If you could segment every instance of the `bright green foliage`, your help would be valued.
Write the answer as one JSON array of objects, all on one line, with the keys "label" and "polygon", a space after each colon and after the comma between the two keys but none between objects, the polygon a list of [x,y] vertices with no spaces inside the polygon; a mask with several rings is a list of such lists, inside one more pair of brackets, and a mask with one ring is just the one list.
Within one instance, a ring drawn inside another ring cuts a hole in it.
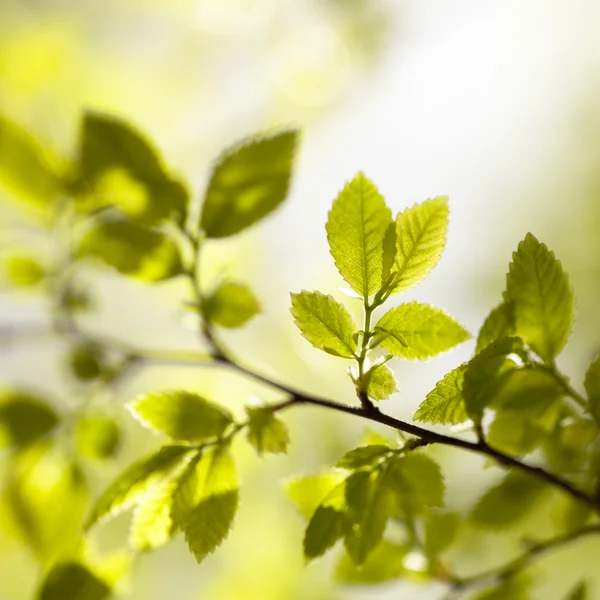
[{"label": "bright green foliage", "polygon": [[48,405],[46,401],[35,394],[27,391],[17,390],[8,390],[0,392],[0,448],[14,446],[22,448],[38,440],[50,432],[58,423],[58,417],[52,408]]},{"label": "bright green foliage", "polygon": [[173,520],[177,528],[183,531],[190,550],[199,562],[216,549],[226,538],[233,524],[239,500],[238,478],[234,462],[226,446],[216,446],[203,453],[199,460],[191,462],[187,470],[181,477],[173,498]]},{"label": "bright green foliage", "polygon": [[368,372],[367,379],[367,393],[369,397],[378,400],[384,400],[390,397],[394,393],[398,391],[396,381],[392,372],[387,365],[382,364],[373,368]]},{"label": "bright green foliage", "polygon": [[232,417],[230,413],[221,407],[194,393],[183,391],[167,391],[151,393],[141,396],[127,405],[134,416],[147,426],[177,441],[200,441],[221,435],[232,422]]},{"label": "bright green foliage", "polygon": [[336,464],[337,467],[351,470],[363,467],[375,465],[393,450],[390,446],[382,445],[368,445],[356,448],[346,453]]},{"label": "bright green foliage", "polygon": [[510,471],[501,482],[488,490],[478,502],[471,513],[471,517],[474,523],[491,528],[502,528],[511,526],[525,517],[536,505],[541,498],[546,488],[544,482],[527,474],[516,471]]},{"label": "bright green foliage", "polygon": [[528,233],[524,240],[519,244],[517,252],[513,253],[513,259],[507,277],[506,299],[514,301],[516,331],[544,361],[549,362],[557,356],[563,348],[571,331],[574,315],[574,301],[568,278],[564,272],[561,264],[545,244],[539,242],[532,234]]},{"label": "bright green foliage", "polygon": [[291,175],[293,157],[298,135],[296,131],[287,131],[270,137],[253,140],[246,144],[230,149],[217,163],[212,174],[205,197],[201,217],[200,226],[209,238],[221,238],[233,235],[252,225],[276,209],[286,197]]},{"label": "bright green foliage", "polygon": [[585,376],[585,387],[588,397],[590,412],[600,424],[600,356],[598,356],[591,364]]},{"label": "bright green foliage", "polygon": [[81,144],[79,160],[79,183],[90,187],[95,197],[90,208],[102,207],[107,205],[116,206],[129,217],[146,224],[155,224],[174,215],[180,216],[184,211],[187,200],[187,193],[180,183],[173,181],[163,165],[158,153],[146,139],[128,123],[114,117],[88,111],[83,119],[81,135]]},{"label": "bright green foliage", "polygon": [[355,354],[357,347],[356,342],[357,328],[351,316],[343,305],[336,301],[332,296],[316,292],[301,291],[303,292],[291,294],[292,303],[291,312],[298,327],[306,339],[315,347],[335,356],[350,358]]},{"label": "bright green foliage", "polygon": [[38,260],[26,255],[11,255],[5,258],[4,268],[8,282],[15,288],[28,288],[39,284],[45,277],[44,269]]},{"label": "bright green foliage", "polygon": [[68,359],[69,366],[72,373],[79,379],[83,381],[89,381],[97,378],[102,374],[104,365],[104,355],[103,350],[98,344],[85,342],[77,345],[71,349]]},{"label": "bright green foliage", "polygon": [[478,335],[476,349],[476,353],[478,353],[491,343],[515,335],[515,308],[513,302],[503,302],[492,310],[486,319]]},{"label": "bright green foliage", "polygon": [[259,454],[268,453],[277,454],[286,453],[290,441],[289,432],[285,423],[278,418],[269,407],[245,407],[249,418],[248,427],[248,440]]},{"label": "bright green foliage", "polygon": [[437,556],[449,548],[455,539],[461,523],[461,517],[456,513],[430,510],[425,514],[424,535],[424,548],[427,555],[431,557]]},{"label": "bright green foliage", "polygon": [[86,522],[86,528],[89,528],[102,519],[107,518],[128,509],[145,497],[152,488],[166,479],[176,470],[177,466],[185,461],[192,452],[188,446],[172,445],[163,447],[149,457],[134,464],[130,467],[108,487],[95,504]]},{"label": "bright green foliage", "polygon": [[466,412],[462,390],[465,369],[467,364],[463,364],[449,372],[442,380],[437,383],[435,389],[428,394],[417,410],[413,418],[417,421],[428,422],[436,424],[458,424],[468,420],[468,416]]},{"label": "bright green foliage", "polygon": [[550,373],[530,368],[523,368],[507,372],[502,386],[490,402],[488,406],[510,410],[525,410],[529,409],[542,412],[562,396],[563,390],[556,380]]},{"label": "bright green foliage", "polygon": [[540,445],[546,432],[536,415],[531,410],[502,410],[497,412],[494,420],[491,424],[488,432],[487,439],[491,446],[499,450],[515,456],[523,456],[535,450]]},{"label": "bright green foliage", "polygon": [[241,284],[230,282],[223,282],[211,294],[206,297],[203,306],[204,317],[210,322],[228,328],[235,328],[240,327],[247,323],[250,319],[260,312],[260,305],[254,295],[248,287]]},{"label": "bright green foliage", "polygon": [[336,568],[335,575],[338,580],[345,583],[366,584],[381,583],[400,578],[407,573],[404,564],[404,559],[410,550],[410,546],[406,544],[397,544],[384,540],[376,546],[362,565],[358,566],[345,554],[341,556]]},{"label": "bright green foliage", "polygon": [[326,229],[331,252],[340,274],[361,297],[367,297],[378,291],[382,286],[384,238],[392,221],[391,212],[374,184],[364,174],[359,173],[343,189],[334,202],[328,218]]},{"label": "bright green foliage", "polygon": [[82,455],[97,460],[105,460],[114,457],[119,448],[121,439],[121,432],[119,426],[113,418],[99,414],[89,414],[84,416],[77,422],[76,437],[76,444],[78,452]]},{"label": "bright green foliage", "polygon": [[589,598],[587,582],[583,581],[575,586],[564,600],[586,600]]},{"label": "bright green foliage", "polygon": [[449,213],[447,197],[436,197],[407,209],[398,216],[396,222],[396,243],[397,249],[395,263],[393,269],[397,274],[394,285],[394,292],[398,293],[412,288],[424,278],[438,262],[445,247]]},{"label": "bright green foliage", "polygon": [[305,476],[293,480],[287,483],[286,488],[287,494],[305,519],[309,519],[313,514],[321,502],[343,481],[344,477],[341,472],[327,472],[324,473]]},{"label": "bright green foliage", "polygon": [[378,322],[376,326],[377,330],[390,334],[382,340],[381,345],[392,354],[407,359],[415,359],[420,360],[432,357],[470,339],[470,335],[462,326],[441,310],[428,305],[411,302],[394,308],[387,312]]},{"label": "bright green foliage", "polygon": [[93,257],[114,268],[121,273],[149,282],[164,280],[181,274],[182,270],[181,260],[178,249],[173,241],[158,231],[142,227],[132,222],[117,220],[103,221],[85,233],[81,241],[80,248],[81,256]]},{"label": "bright green foliage", "polygon": [[0,115],[0,187],[7,191],[11,196],[32,206],[46,210],[52,205],[60,193],[60,182],[54,165],[55,161],[43,150],[32,136]]},{"label": "bright green foliage", "polygon": [[107,600],[112,593],[108,585],[94,574],[84,565],[74,562],[63,562],[55,565],[47,575],[37,595],[35,600]]},{"label": "bright green foliage", "polygon": [[389,484],[397,493],[404,497],[417,507],[424,506],[435,506],[440,507],[444,505],[445,483],[439,465],[431,458],[420,452],[413,451],[404,455],[396,457],[390,460]]}]

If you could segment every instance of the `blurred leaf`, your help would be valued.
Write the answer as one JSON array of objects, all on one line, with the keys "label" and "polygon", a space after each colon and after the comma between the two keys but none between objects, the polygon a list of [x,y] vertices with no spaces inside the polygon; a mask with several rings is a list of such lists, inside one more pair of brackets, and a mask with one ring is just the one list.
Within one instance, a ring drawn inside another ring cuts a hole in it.
[{"label": "blurred leaf", "polygon": [[232,148],[219,159],[213,171],[204,200],[200,226],[209,238],[220,238],[230,236],[239,232],[263,218],[277,208],[286,197],[292,170],[292,162],[297,139],[297,131],[288,131],[269,137],[253,140],[244,145]]},{"label": "blurred leaf", "polygon": [[530,475],[515,471],[511,471],[503,478],[501,482],[489,489],[478,502],[471,513],[471,519],[477,524],[491,528],[502,528],[509,527],[518,522],[531,512],[541,498],[546,488],[546,484]]},{"label": "blurred leaf", "polygon": [[335,572],[336,579],[344,583],[367,584],[381,583],[402,577],[405,573],[404,560],[410,549],[410,545],[396,544],[384,540],[376,546],[364,563],[357,567],[347,554],[343,554],[337,564]]},{"label": "blurred leaf", "polygon": [[390,209],[386,206],[385,201],[375,186],[363,173],[358,173],[340,192],[330,211],[326,227],[331,254],[340,273],[356,292],[365,298],[378,291],[382,285],[384,239],[387,230],[392,221]]},{"label": "blurred leaf", "polygon": [[396,381],[392,372],[387,365],[383,364],[370,370],[367,376],[367,393],[370,398],[377,400],[384,400],[390,397],[394,393],[398,391]]},{"label": "blurred leaf", "polygon": [[386,445],[369,445],[356,448],[348,452],[337,462],[336,467],[352,470],[367,466],[373,466],[377,463],[384,457],[391,452],[392,448]]},{"label": "blurred leaf", "polygon": [[501,410],[496,412],[494,420],[491,425],[486,439],[492,447],[500,451],[516,456],[523,456],[535,450],[541,443],[545,434],[544,430],[538,422],[535,415],[526,410]]},{"label": "blurred leaf", "polygon": [[432,459],[420,452],[414,451],[391,459],[391,464],[389,480],[389,485],[399,494],[416,506],[443,506],[445,490],[444,480],[439,465]]},{"label": "blurred leaf", "polygon": [[345,307],[331,296],[316,292],[301,291],[303,292],[291,294],[292,304],[291,311],[296,324],[303,336],[315,347],[335,356],[350,358],[354,355],[357,347],[356,343],[357,329],[355,323]]},{"label": "blurred leaf", "polygon": [[30,392],[17,390],[3,390],[0,394],[0,448],[13,446],[24,447],[38,440],[50,432],[59,423],[59,418],[51,407],[40,397]]},{"label": "blurred leaf", "polygon": [[163,447],[150,456],[135,463],[117,478],[105,491],[96,502],[86,522],[86,530],[102,519],[111,517],[130,508],[147,494],[149,490],[168,478],[176,468],[180,464],[194,451],[187,446],[172,445]]},{"label": "blurred leaf", "polygon": [[199,562],[221,545],[231,529],[237,510],[239,499],[239,484],[234,462],[225,445],[211,448],[202,454],[200,460],[192,462],[181,478],[173,499],[173,520],[176,526],[183,531],[190,550]]},{"label": "blurred leaf", "polygon": [[417,410],[413,418],[417,421],[427,422],[437,424],[461,424],[469,419],[466,411],[464,399],[462,392],[464,374],[467,365],[465,363],[454,369],[446,375],[426,397]]},{"label": "blurred leaf", "polygon": [[127,221],[103,221],[88,231],[81,240],[80,251],[82,256],[95,257],[123,274],[132,276],[145,281],[160,281],[181,274],[182,270],[181,260],[178,249],[174,242],[158,231],[147,229]]},{"label": "blurred leaf", "polygon": [[81,417],[77,423],[76,436],[77,449],[80,454],[87,457],[98,460],[105,460],[114,456],[119,448],[121,437],[120,428],[114,419],[100,414],[89,414]]},{"label": "blurred leaf", "polygon": [[247,286],[240,284],[230,282],[223,283],[204,300],[203,307],[205,318],[210,322],[223,327],[232,328],[240,327],[245,324],[253,317],[260,312],[260,305],[252,292]]},{"label": "blurred leaf", "polygon": [[303,518],[310,519],[318,506],[344,479],[344,475],[338,471],[305,476],[289,481],[286,485],[286,490],[287,494],[298,509]]},{"label": "blurred leaf", "polygon": [[394,293],[406,291],[420,282],[429,273],[439,260],[445,247],[448,222],[448,199],[444,197],[436,197],[407,209],[398,215],[396,222],[396,241],[397,249],[395,265],[393,269],[397,274],[394,286]]},{"label": "blurred leaf", "polygon": [[506,299],[514,301],[516,331],[544,361],[549,362],[557,356],[564,346],[572,328],[574,316],[574,301],[568,278],[564,272],[561,264],[545,244],[539,242],[532,234],[528,233],[524,240],[519,244],[517,252],[513,253],[513,259],[507,277]]},{"label": "blurred leaf", "polygon": [[505,580],[497,585],[487,589],[471,597],[469,600],[533,600],[530,591],[531,581],[526,575],[514,576]]},{"label": "blurred leaf", "polygon": [[54,566],[47,575],[37,595],[37,600],[106,600],[113,594],[107,584],[96,576],[84,565],[73,562],[64,562]]},{"label": "blurred leaf", "polygon": [[390,334],[382,340],[381,345],[394,355],[407,359],[415,359],[420,360],[432,357],[470,339],[470,335],[462,326],[441,310],[428,305],[411,302],[393,308],[383,315],[376,325],[376,329]]},{"label": "blurred leaf", "polygon": [[449,548],[455,539],[461,523],[461,518],[457,513],[436,511],[431,510],[426,513],[425,518],[424,549],[428,556],[437,556]]},{"label": "blurred leaf", "polygon": [[11,255],[6,257],[4,266],[8,282],[15,288],[28,288],[36,285],[43,281],[45,275],[44,270],[40,262],[35,259],[25,255]]},{"label": "blurred leaf", "polygon": [[515,335],[515,311],[514,302],[503,302],[492,310],[486,319],[479,333],[476,348],[476,353],[478,353],[490,344],[504,338],[510,337]]},{"label": "blurred leaf", "polygon": [[175,214],[180,215],[184,213],[187,201],[187,191],[179,182],[173,181],[165,169],[158,153],[146,139],[126,121],[107,115],[87,111],[82,124],[79,175],[92,189],[97,197],[95,201],[96,207],[110,205],[117,206],[125,214],[134,219],[149,225],[155,224]]},{"label": "blurred leaf", "polygon": [[104,365],[104,355],[102,347],[94,343],[85,342],[77,345],[72,348],[68,357],[68,362],[71,372],[79,379],[83,381],[88,381],[96,379],[102,374]]},{"label": "blurred leaf", "polygon": [[565,600],[586,600],[589,598],[587,582],[583,581],[575,586],[566,597]]},{"label": "blurred leaf", "polygon": [[16,199],[38,208],[46,209],[54,202],[61,192],[59,178],[46,151],[42,149],[34,137],[6,119],[0,116],[0,186]]},{"label": "blurred leaf", "polygon": [[205,399],[197,394],[184,391],[177,390],[173,391],[156,392],[143,395],[128,403],[128,407],[131,413],[145,425],[178,441],[199,441],[220,436],[233,421],[230,413],[223,408]]},{"label": "blurred leaf", "polygon": [[247,406],[246,411],[249,417],[248,430],[248,439],[252,446],[256,449],[259,454],[268,453],[278,454],[282,453],[285,454],[290,441],[288,428],[273,412],[269,407],[253,407]]},{"label": "blurred leaf", "polygon": [[589,406],[589,411],[599,424],[600,422],[600,354],[591,364],[585,376],[585,388],[588,396]]}]

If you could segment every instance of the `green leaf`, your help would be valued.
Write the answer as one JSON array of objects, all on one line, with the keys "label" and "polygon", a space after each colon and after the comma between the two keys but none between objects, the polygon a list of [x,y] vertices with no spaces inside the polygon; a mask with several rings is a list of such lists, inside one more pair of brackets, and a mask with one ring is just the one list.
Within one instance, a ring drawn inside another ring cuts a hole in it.
[{"label": "green leaf", "polygon": [[367,374],[367,393],[370,398],[377,400],[384,400],[390,397],[394,393],[398,391],[396,381],[392,372],[387,365],[381,364],[371,369]]},{"label": "green leaf", "polygon": [[232,416],[227,410],[195,393],[179,390],[156,392],[143,395],[128,403],[128,407],[131,413],[145,425],[178,441],[199,441],[220,436],[233,421]]},{"label": "green leaf", "polygon": [[290,441],[288,429],[284,422],[277,418],[270,407],[246,407],[246,411],[249,417],[248,430],[248,439],[251,445],[256,449],[259,454],[268,453],[278,454],[282,453],[285,454]]},{"label": "green leaf", "polygon": [[405,573],[404,561],[411,548],[406,544],[397,544],[384,540],[376,546],[362,565],[358,567],[347,554],[343,554],[336,566],[335,575],[337,580],[345,583],[362,584],[371,584],[387,582],[402,577]]},{"label": "green leaf", "polygon": [[367,297],[378,291],[382,285],[384,239],[389,226],[392,222],[391,212],[376,187],[363,173],[359,173],[343,189],[334,202],[328,218],[326,228],[331,253],[340,274],[361,297]]},{"label": "green leaf", "polygon": [[182,274],[182,266],[178,248],[173,241],[160,232],[142,227],[131,222],[125,221],[113,220],[102,222],[86,232],[80,243],[80,255],[98,259],[123,274],[132,276],[144,281],[154,282],[166,279]]},{"label": "green leaf", "polygon": [[433,506],[442,507],[444,503],[445,486],[443,477],[439,465],[432,459],[420,452],[413,451],[407,454],[391,459],[389,479],[389,484],[396,493],[404,497],[416,506]]},{"label": "green leaf", "polygon": [[187,199],[187,192],[179,182],[173,181],[167,172],[157,151],[145,137],[131,125],[125,121],[111,116],[87,111],[82,124],[80,158],[79,156],[79,178],[90,187],[94,196],[93,203],[89,208],[102,207],[108,205],[116,206],[125,214],[131,218],[149,225],[155,224],[174,215],[181,215],[185,210]]},{"label": "green leaf", "polygon": [[64,562],[54,566],[47,575],[36,596],[36,600],[107,600],[112,594],[110,587],[89,570],[86,566],[75,562]]},{"label": "green leaf", "polygon": [[207,296],[203,304],[203,309],[205,317],[209,322],[228,328],[236,328],[244,325],[261,310],[260,305],[250,289],[246,286],[241,284],[231,282],[227,282],[219,285],[217,289]]},{"label": "green leaf", "polygon": [[514,302],[503,302],[492,310],[483,324],[478,336],[476,348],[476,353],[478,353],[491,343],[515,335],[515,309]]},{"label": "green leaf", "polygon": [[78,379],[85,381],[90,381],[98,378],[102,373],[106,362],[102,346],[94,343],[84,342],[73,347],[70,352],[68,358],[68,363],[72,374]]},{"label": "green leaf", "polygon": [[100,520],[113,516],[128,509],[145,497],[153,487],[166,480],[175,471],[179,464],[183,463],[194,451],[187,446],[172,445],[163,447],[150,456],[135,463],[117,478],[105,491],[96,502],[86,522],[86,529],[90,528]]},{"label": "green leaf", "polygon": [[533,600],[529,590],[531,582],[529,578],[525,575],[514,576],[493,587],[487,589],[470,598],[469,600]]},{"label": "green leaf", "polygon": [[183,531],[189,547],[199,563],[209,554],[215,551],[226,538],[232,526],[239,502],[238,477],[234,462],[225,445],[211,448],[202,454],[199,460],[192,462],[181,478],[173,499],[173,520],[177,528]]},{"label": "green leaf", "polygon": [[393,269],[397,274],[394,286],[394,293],[406,291],[420,282],[433,268],[439,260],[445,247],[449,213],[447,197],[436,197],[407,209],[398,215],[396,222],[396,243],[397,249],[395,265]]},{"label": "green leaf", "polygon": [[575,586],[566,597],[565,600],[586,600],[589,598],[587,582],[583,581]]},{"label": "green leaf", "polygon": [[530,513],[535,507],[545,491],[545,483],[530,475],[515,471],[511,471],[503,478],[501,482],[488,490],[477,503],[471,514],[472,521],[479,525],[495,529],[508,527],[518,522]]},{"label": "green leaf", "polygon": [[35,442],[50,432],[59,423],[59,418],[51,407],[41,398],[35,394],[20,390],[5,390],[0,393],[0,448],[13,446],[22,448]]},{"label": "green leaf", "polygon": [[310,519],[319,505],[344,479],[344,475],[340,472],[328,472],[305,476],[289,481],[285,487],[287,494],[301,514],[306,519]]},{"label": "green leaf", "polygon": [[12,287],[21,289],[28,288],[35,286],[44,280],[45,275],[44,268],[38,260],[30,256],[17,254],[11,254],[4,259],[4,268],[8,282]]},{"label": "green leaf", "polygon": [[337,467],[352,470],[367,466],[373,466],[379,462],[384,457],[391,452],[392,448],[386,445],[369,445],[356,448],[346,453],[336,464]]},{"label": "green leaf", "polygon": [[427,555],[431,557],[437,556],[449,548],[455,539],[461,523],[461,518],[457,513],[436,511],[430,510],[425,514],[424,535],[424,548]]},{"label": "green leaf", "polygon": [[252,225],[276,209],[286,197],[291,175],[293,158],[298,135],[296,131],[288,131],[269,137],[252,140],[243,145],[232,148],[219,159],[213,171],[204,200],[200,226],[209,238],[221,238],[233,235]]},{"label": "green leaf", "polygon": [[55,166],[56,160],[49,156],[48,152],[42,149],[34,137],[13,123],[0,116],[0,187],[6,191],[12,197],[36,208],[46,209],[54,202],[61,192],[60,180]]},{"label": "green leaf", "polygon": [[588,396],[589,408],[590,413],[600,424],[600,354],[591,364],[585,376],[585,388]]},{"label": "green leaf", "polygon": [[357,329],[351,316],[343,305],[338,302],[331,296],[316,292],[303,291],[299,293],[291,293],[292,304],[291,311],[297,326],[305,338],[314,346],[332,355],[349,358],[353,357],[357,347],[356,343]]},{"label": "green leaf", "polygon": [[454,369],[446,375],[436,385],[435,389],[429,393],[419,407],[414,416],[413,419],[417,421],[426,422],[437,424],[459,424],[468,420],[462,391],[464,375],[467,366],[466,363]]},{"label": "green leaf", "polygon": [[513,253],[513,258],[507,277],[506,298],[514,302],[516,331],[544,361],[551,362],[563,348],[571,331],[574,317],[574,301],[568,278],[560,262],[545,244],[539,242],[532,234],[528,233],[524,240],[519,244],[517,252]]},{"label": "green leaf", "polygon": [[523,456],[532,452],[540,445],[546,432],[531,411],[525,410],[499,410],[496,414],[488,432],[487,440],[492,447],[500,451],[516,456]]},{"label": "green leaf", "polygon": [[119,426],[113,418],[100,414],[89,414],[81,417],[77,424],[76,433],[76,443],[78,452],[82,455],[97,460],[105,460],[115,456],[119,448],[121,440],[121,432]]},{"label": "green leaf", "polygon": [[407,359],[415,359],[420,360],[432,357],[470,339],[470,335],[462,326],[441,310],[428,305],[411,302],[393,308],[381,317],[375,328],[388,334],[381,342],[381,346],[393,354]]}]

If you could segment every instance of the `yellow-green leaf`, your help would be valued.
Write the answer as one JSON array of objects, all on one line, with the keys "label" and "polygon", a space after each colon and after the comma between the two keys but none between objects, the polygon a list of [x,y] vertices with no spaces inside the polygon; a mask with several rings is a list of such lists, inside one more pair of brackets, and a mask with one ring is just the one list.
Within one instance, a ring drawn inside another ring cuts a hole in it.
[{"label": "yellow-green leaf", "polygon": [[54,565],[45,578],[36,596],[36,600],[106,600],[112,595],[112,591],[106,583],[92,572],[85,565],[74,562],[63,562]]},{"label": "yellow-green leaf", "polygon": [[369,445],[356,448],[346,453],[336,464],[337,467],[352,470],[367,466],[372,466],[379,462],[383,458],[393,449],[389,446],[385,445]]},{"label": "yellow-green leaf", "polygon": [[444,480],[439,466],[433,459],[422,453],[413,451],[407,454],[393,458],[390,464],[389,484],[395,491],[406,499],[411,504],[417,507],[422,506],[443,506],[445,490]]},{"label": "yellow-green leaf", "polygon": [[98,460],[105,460],[114,456],[119,448],[121,439],[121,432],[118,424],[113,418],[100,414],[88,414],[81,417],[77,424],[76,433],[76,443],[78,452],[84,456]]},{"label": "yellow-green leaf", "polygon": [[394,393],[398,391],[397,384],[393,374],[387,365],[383,364],[375,367],[368,372],[367,377],[367,393],[370,398],[377,400],[383,400],[388,398]]},{"label": "yellow-green leaf", "polygon": [[345,583],[358,584],[373,584],[387,582],[401,577],[407,572],[403,562],[411,549],[409,544],[397,544],[384,540],[376,546],[362,565],[357,566],[347,554],[343,554],[336,566],[335,575],[337,580]]},{"label": "yellow-green leaf", "polygon": [[588,396],[589,410],[599,424],[600,422],[600,354],[591,364],[585,376],[585,388]]},{"label": "yellow-green leaf", "polygon": [[230,282],[226,282],[221,284],[210,294],[206,298],[203,304],[204,317],[210,322],[223,327],[230,328],[235,328],[240,327],[247,323],[250,319],[260,312],[260,305],[254,295],[248,287],[241,284]]},{"label": "yellow-green leaf", "polygon": [[413,419],[417,421],[426,422],[437,424],[459,424],[468,420],[462,392],[463,379],[466,368],[466,364],[462,364],[444,376],[444,378],[437,383],[435,389],[429,393],[419,407],[414,416]]},{"label": "yellow-green leaf", "polygon": [[5,258],[4,267],[7,279],[10,285],[16,288],[28,288],[39,284],[45,278],[45,272],[41,263],[36,259],[30,256],[11,254]]},{"label": "yellow-green leaf", "polygon": [[344,479],[344,475],[340,472],[334,472],[336,471],[300,477],[290,481],[285,486],[287,494],[295,505],[302,516],[307,519],[311,517],[319,505]]},{"label": "yellow-green leaf", "polygon": [[248,440],[259,454],[268,453],[278,454],[287,452],[287,448],[290,441],[288,429],[284,422],[277,417],[269,407],[246,407],[246,411],[249,417],[248,428]]},{"label": "yellow-green leaf", "polygon": [[492,310],[484,322],[478,336],[476,348],[476,353],[478,353],[491,343],[499,340],[503,338],[510,337],[515,335],[515,316],[514,314],[515,310],[514,303],[510,301],[508,302],[503,302]]}]

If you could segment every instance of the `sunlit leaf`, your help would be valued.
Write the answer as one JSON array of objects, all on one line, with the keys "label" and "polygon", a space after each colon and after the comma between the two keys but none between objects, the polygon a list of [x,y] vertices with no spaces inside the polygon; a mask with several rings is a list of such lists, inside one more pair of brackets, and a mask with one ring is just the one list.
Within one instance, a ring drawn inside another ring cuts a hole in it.
[{"label": "sunlit leaf", "polygon": [[207,296],[203,304],[204,317],[210,322],[228,328],[234,328],[241,327],[253,317],[260,312],[260,305],[254,295],[248,287],[241,284],[230,282],[225,282],[218,286],[217,289]]},{"label": "sunlit leaf", "polygon": [[297,131],[288,131],[269,137],[261,138],[231,149],[217,161],[207,189],[202,210],[200,226],[209,238],[220,238],[230,236],[239,232],[263,218],[277,208],[286,197],[292,170],[292,162],[297,139]]},{"label": "sunlit leaf", "polygon": [[327,221],[327,233],[331,254],[340,273],[358,294],[366,298],[375,293],[382,285],[384,238],[392,219],[390,210],[374,184],[360,172],[342,190],[334,202]]},{"label": "sunlit leaf", "polygon": [[351,316],[343,305],[338,302],[331,296],[316,292],[301,291],[303,292],[291,294],[292,304],[291,311],[296,324],[306,339],[314,346],[336,356],[347,357],[353,357],[357,347],[356,342],[357,328]]},{"label": "sunlit leaf", "polygon": [[523,410],[501,410],[496,412],[495,418],[491,424],[487,436],[487,440],[492,447],[500,451],[516,456],[524,456],[538,448],[545,434],[544,429],[531,411]]},{"label": "sunlit leaf", "polygon": [[377,400],[384,400],[390,397],[394,393],[398,391],[396,381],[392,372],[387,365],[383,364],[377,366],[369,371],[368,376],[367,393],[370,398]]},{"label": "sunlit leaf", "polygon": [[81,417],[77,423],[76,434],[76,443],[78,452],[82,455],[94,459],[101,460],[105,460],[114,456],[119,448],[121,439],[121,432],[118,424],[113,418],[100,414],[89,414]]},{"label": "sunlit leaf", "polygon": [[376,464],[392,450],[391,446],[383,445],[368,445],[356,448],[346,453],[336,464],[337,467],[352,470],[367,466],[372,466]]},{"label": "sunlit leaf", "polygon": [[340,472],[329,472],[305,476],[289,481],[286,485],[286,492],[301,514],[304,518],[309,519],[313,514],[320,503],[343,481],[345,476]]},{"label": "sunlit leaf", "polygon": [[381,583],[402,577],[405,573],[404,559],[410,550],[410,546],[406,544],[397,544],[384,540],[376,546],[362,565],[357,566],[347,554],[343,554],[337,564],[335,572],[336,579],[344,583],[367,584]]},{"label": "sunlit leaf", "polygon": [[289,432],[285,423],[278,418],[269,407],[246,407],[246,411],[249,417],[248,428],[248,440],[259,454],[268,453],[278,454],[287,452],[287,448],[290,441]]},{"label": "sunlit leaf", "polygon": [[36,596],[36,600],[107,600],[112,594],[110,587],[93,573],[84,565],[74,562],[66,562],[55,565],[49,572]]},{"label": "sunlit leaf", "polygon": [[45,276],[44,268],[38,260],[30,256],[18,254],[11,254],[4,259],[4,270],[9,284],[15,288],[27,288],[35,286],[41,282]]},{"label": "sunlit leaf", "polygon": [[416,506],[443,506],[444,502],[445,486],[443,477],[439,465],[431,458],[420,452],[413,451],[404,455],[393,458],[391,462],[388,481],[390,486],[399,494],[403,496],[412,504]]},{"label": "sunlit leaf", "polygon": [[486,319],[478,335],[476,349],[476,353],[478,353],[491,343],[515,335],[515,311],[514,302],[503,302],[492,310]]}]

